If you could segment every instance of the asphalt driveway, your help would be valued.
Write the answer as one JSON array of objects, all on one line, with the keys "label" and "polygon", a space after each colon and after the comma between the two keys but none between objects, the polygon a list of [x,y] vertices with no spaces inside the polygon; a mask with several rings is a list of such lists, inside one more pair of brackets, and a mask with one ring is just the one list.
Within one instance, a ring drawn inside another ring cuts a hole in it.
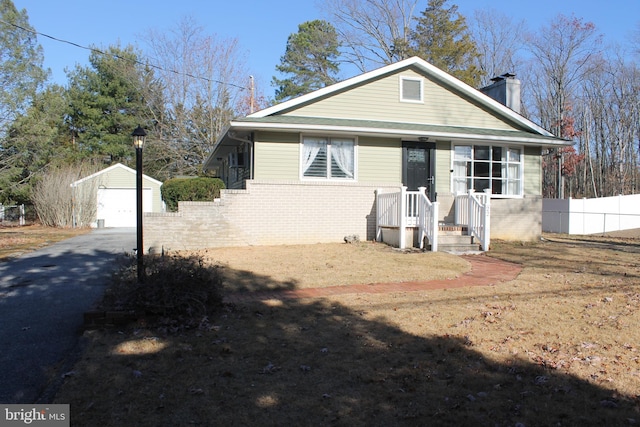
[{"label": "asphalt driveway", "polygon": [[47,403],[63,373],[72,366],[79,353],[84,312],[90,309],[102,295],[119,256],[132,251],[136,244],[136,228],[110,229],[95,229],[90,233],[63,241],[0,264],[0,403]]}]

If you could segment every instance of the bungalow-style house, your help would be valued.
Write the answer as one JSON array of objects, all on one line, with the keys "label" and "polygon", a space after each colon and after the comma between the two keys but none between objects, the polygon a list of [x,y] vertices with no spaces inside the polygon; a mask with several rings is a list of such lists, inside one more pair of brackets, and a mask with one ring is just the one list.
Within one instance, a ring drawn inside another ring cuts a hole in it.
[{"label": "bungalow-style house", "polygon": [[[136,171],[122,164],[117,163],[72,183],[74,219],[74,226],[109,227],[136,227]],[[143,174],[142,180],[143,188],[142,194],[143,212],[164,212],[164,207],[161,196],[161,190],[162,182]],[[91,215],[84,215],[80,210],[88,209]],[[88,219],[88,224],[82,223],[82,219]],[[83,203],[83,198],[91,199]]]},{"label": "bungalow-style house", "polygon": [[[544,148],[565,146],[572,143],[558,138],[519,114],[519,82],[510,75],[504,75],[486,90],[487,96],[416,56],[363,74],[232,121],[215,145],[204,166],[206,171],[214,171],[227,183],[219,201],[208,204],[183,203],[174,217],[146,216],[145,231],[149,245],[170,247],[174,249],[238,245],[293,244],[342,241],[345,237],[357,235],[363,240],[382,240],[401,247],[425,245],[433,250],[447,246],[444,231],[469,235],[470,242],[487,250],[490,238],[533,240],[541,235],[542,190],[541,185],[541,153]],[[488,95],[513,101],[512,109]]]}]

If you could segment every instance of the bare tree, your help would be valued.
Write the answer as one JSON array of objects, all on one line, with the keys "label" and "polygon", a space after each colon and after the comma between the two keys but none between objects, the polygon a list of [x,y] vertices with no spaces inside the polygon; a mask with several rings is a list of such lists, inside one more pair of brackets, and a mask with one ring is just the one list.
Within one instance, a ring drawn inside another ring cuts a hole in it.
[{"label": "bare tree", "polygon": [[251,91],[250,78],[237,39],[221,39],[214,35],[209,35],[191,18],[183,18],[177,26],[168,31],[150,30],[144,38],[150,50],[150,56],[157,67],[155,73],[162,88],[164,108],[152,110],[154,127],[150,140],[156,145],[148,148],[147,155],[150,163],[164,166],[155,174],[162,179],[178,175],[195,175],[199,173],[202,163],[211,150],[221,131],[238,112],[246,110],[247,93]]},{"label": "bare tree", "polygon": [[32,202],[41,223],[46,226],[67,228],[75,226],[80,227],[86,227],[95,219],[97,208],[97,190],[99,184],[72,187],[72,183],[96,171],[97,167],[85,164],[70,165],[50,168],[34,186],[32,193]]},{"label": "bare tree", "polygon": [[329,20],[337,30],[341,44],[344,49],[342,55],[345,62],[353,64],[362,72],[406,58],[406,50],[409,45],[411,32],[415,26],[414,13],[418,0],[324,0],[324,7],[329,16]]},{"label": "bare tree", "polygon": [[493,9],[488,10],[476,10],[472,18],[468,20],[470,29],[479,55],[476,66],[483,72],[481,79],[481,87],[491,84],[490,78],[509,72],[518,74],[523,64],[519,51],[523,48],[522,35],[526,28],[524,21],[515,22],[509,17]]},{"label": "bare tree", "polygon": [[[596,29],[593,23],[585,23],[579,18],[559,15],[548,26],[544,26],[536,33],[529,33],[526,38],[526,45],[532,56],[529,69],[532,70],[526,80],[531,82],[533,101],[530,112],[544,127],[551,130],[557,137],[568,137],[563,132],[568,126],[569,114],[576,102],[580,82],[589,70],[593,58],[599,54],[600,37],[596,35]],[[556,188],[557,197],[564,198],[563,157],[562,150],[547,151],[543,179],[543,188]]]},{"label": "bare tree", "polygon": [[[584,196],[609,196],[636,193],[639,184],[638,164],[640,153],[638,142],[640,138],[640,95],[637,90],[640,85],[640,70],[636,64],[625,59],[626,55],[611,47],[609,56],[598,61],[584,77],[582,84],[582,99],[576,111],[576,116],[581,118],[580,151],[585,153],[587,161],[582,172],[583,182],[589,184],[584,190]],[[574,183],[579,187],[580,183]]]}]

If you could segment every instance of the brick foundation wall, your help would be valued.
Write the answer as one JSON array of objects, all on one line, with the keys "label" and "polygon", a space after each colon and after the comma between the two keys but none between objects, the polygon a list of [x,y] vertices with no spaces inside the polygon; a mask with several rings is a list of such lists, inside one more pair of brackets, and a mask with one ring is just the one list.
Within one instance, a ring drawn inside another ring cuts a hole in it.
[{"label": "brick foundation wall", "polygon": [[539,240],[542,234],[542,196],[527,196],[521,199],[491,199],[491,239],[497,239],[519,241],[532,241]]},{"label": "brick foundation wall", "polygon": [[386,184],[380,185],[369,185],[334,182],[319,183],[248,181],[246,190],[222,190],[220,200],[213,202],[180,202],[178,213],[147,213],[144,218],[144,246],[156,250],[184,250],[231,246],[293,244],[307,244],[333,242],[342,242],[346,235],[358,234],[362,240],[373,240],[375,236],[375,189],[397,190],[398,186]]}]

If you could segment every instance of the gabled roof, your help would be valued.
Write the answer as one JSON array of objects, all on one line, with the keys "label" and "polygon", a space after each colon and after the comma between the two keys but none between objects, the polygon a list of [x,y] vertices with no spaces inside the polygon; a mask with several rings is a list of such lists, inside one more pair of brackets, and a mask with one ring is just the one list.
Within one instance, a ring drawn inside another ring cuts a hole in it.
[{"label": "gabled roof", "polygon": [[555,138],[555,136],[543,128],[470,86],[418,57],[413,57],[394,63],[340,82],[287,101],[259,111],[246,117],[249,118],[259,118],[276,115],[294,109],[299,106],[304,105],[373,80],[385,75],[394,73],[407,68],[413,67],[445,85],[463,94],[470,99],[474,100],[496,114],[510,121],[518,123],[524,128],[545,136]]},{"label": "gabled roof", "polygon": [[[75,187],[80,184],[84,182],[92,179],[98,176],[109,172],[115,169],[119,168],[124,170],[134,175],[138,174],[135,170],[120,163],[115,163],[117,164],[112,165],[93,174],[76,181],[71,184],[72,187]],[[162,182],[143,174],[143,179],[148,180],[161,186]]]}]

